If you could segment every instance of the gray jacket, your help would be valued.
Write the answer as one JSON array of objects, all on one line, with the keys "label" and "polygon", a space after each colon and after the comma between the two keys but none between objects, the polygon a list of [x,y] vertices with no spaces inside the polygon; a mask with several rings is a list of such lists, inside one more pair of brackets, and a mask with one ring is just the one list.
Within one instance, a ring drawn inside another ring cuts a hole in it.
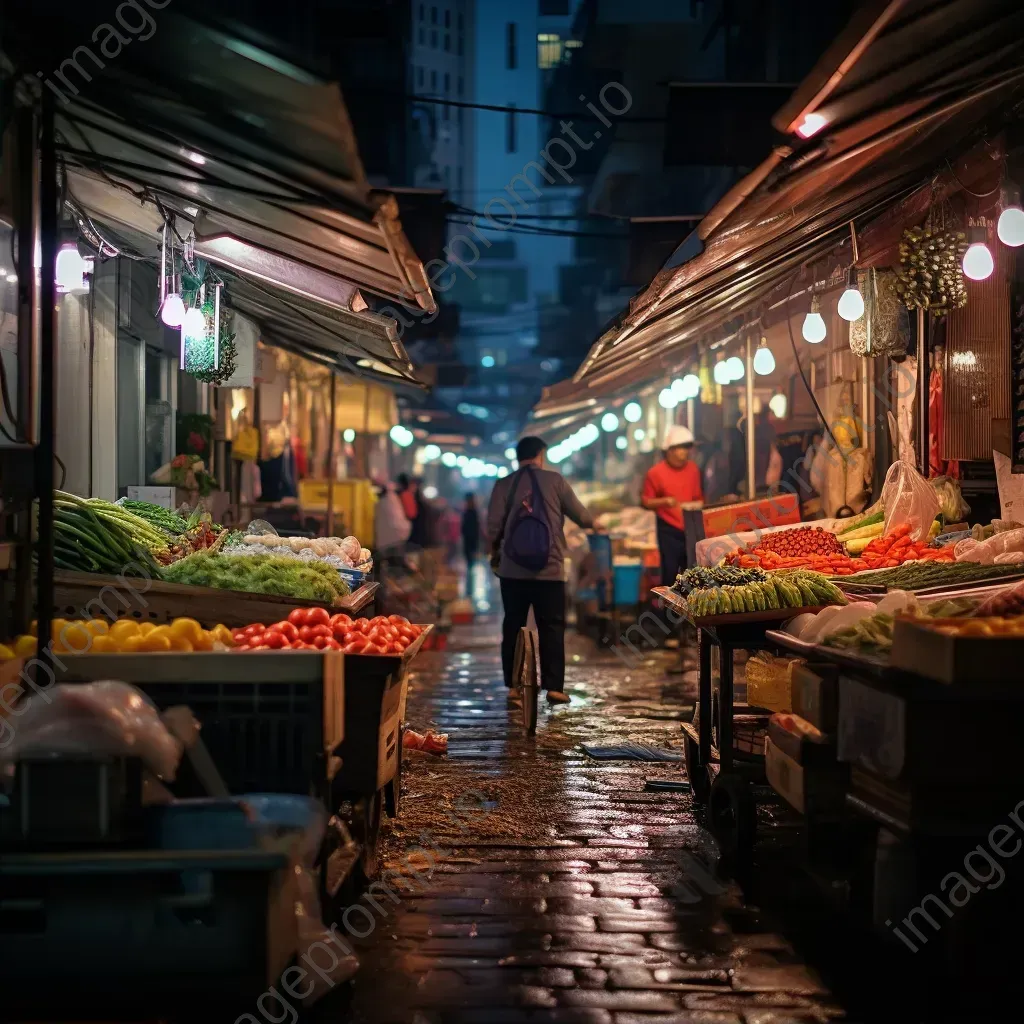
[{"label": "gray jacket", "polygon": [[[543,502],[551,538],[551,548],[548,563],[540,572],[531,572],[512,562],[503,551],[498,572],[499,577],[514,579],[565,580],[564,559],[569,555],[564,533],[564,518],[567,517],[582,528],[591,528],[594,524],[593,517],[577,497],[569,484],[561,474],[550,470],[534,469],[540,494],[534,498]],[[530,494],[531,478],[524,467],[507,477],[497,481],[491,495],[487,514],[486,531],[489,549],[501,527],[510,487],[515,486],[515,497],[509,517],[510,523],[515,515],[518,504]]]}]

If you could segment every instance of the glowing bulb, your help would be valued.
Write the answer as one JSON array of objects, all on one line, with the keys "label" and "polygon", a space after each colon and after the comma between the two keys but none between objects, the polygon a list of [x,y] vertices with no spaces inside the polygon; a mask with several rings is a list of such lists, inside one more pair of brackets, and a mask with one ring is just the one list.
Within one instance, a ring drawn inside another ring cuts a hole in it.
[{"label": "glowing bulb", "polygon": [[638,442],[643,441],[645,436],[645,432],[643,428],[637,428],[634,432],[634,439]]},{"label": "glowing bulb", "polygon": [[618,450],[624,450],[627,448],[628,444],[626,437],[622,436],[616,437],[615,445]]},{"label": "glowing bulb", "polygon": [[490,368],[494,367],[495,363],[495,358],[490,355],[486,355],[481,358],[481,365],[485,368]]},{"label": "glowing bulb", "polygon": [[743,362],[738,356],[733,356],[726,360],[725,365],[728,372],[730,382],[734,382],[742,379],[744,375],[745,370]]},{"label": "glowing bulb", "polygon": [[456,466],[457,460],[457,456],[452,452],[444,452],[441,457],[441,461],[444,466],[448,468],[452,468]]},{"label": "glowing bulb", "polygon": [[686,375],[683,379],[685,393],[684,397],[687,399],[695,398],[699,395],[701,386],[699,377],[692,373]]},{"label": "glowing bulb", "polygon": [[510,447],[505,449],[504,455],[507,460],[511,461],[516,458],[516,448]]},{"label": "glowing bulb", "polygon": [[796,129],[798,134],[803,138],[809,138],[815,134],[828,124],[828,119],[823,115],[819,113],[810,113],[805,116],[800,124]]},{"label": "glowing bulb", "polygon": [[826,338],[826,327],[820,312],[820,303],[817,295],[812,297],[811,308],[803,323],[802,330],[802,335],[805,341],[812,344],[818,344]]},{"label": "glowing bulb", "polygon": [[424,448],[424,454],[427,461],[433,461],[441,457],[441,450],[437,445],[429,444]]},{"label": "glowing bulb", "polygon": [[497,475],[498,478],[501,479],[505,478],[510,473],[507,467],[502,466],[498,468]]},{"label": "glowing bulb", "polygon": [[963,259],[962,268],[965,275],[971,280],[978,281],[987,279],[994,272],[994,263],[992,255],[985,242],[975,242],[968,247]]},{"label": "glowing bulb", "polygon": [[346,443],[350,443],[354,442],[356,435],[356,431],[352,428],[346,428],[343,432],[343,439]]},{"label": "glowing bulb", "polygon": [[468,457],[464,455],[460,455],[456,457],[455,463],[459,468],[463,468],[468,465],[469,461]]},{"label": "glowing bulb", "polygon": [[847,273],[847,286],[838,303],[837,310],[840,317],[849,322],[856,321],[862,317],[865,309],[863,297],[858,287],[857,272],[856,267],[851,266]]},{"label": "glowing bulb", "polygon": [[201,310],[195,307],[190,307],[185,311],[181,326],[186,337],[195,338],[201,338],[205,333],[206,322]]},{"label": "glowing bulb", "polygon": [[678,403],[676,396],[670,388],[665,388],[659,393],[658,400],[660,406],[667,410],[673,409]]},{"label": "glowing bulb", "polygon": [[611,432],[617,429],[619,425],[619,420],[616,414],[611,412],[606,412],[601,419],[601,428],[606,432]]},{"label": "glowing bulb", "polygon": [[643,414],[641,405],[636,402],[630,402],[624,407],[623,414],[626,421],[632,423],[639,422]]},{"label": "glowing bulb", "polygon": [[778,418],[783,420],[786,416],[788,403],[786,395],[781,393],[777,393],[770,399],[768,404],[771,411]]},{"label": "glowing bulb", "polygon": [[678,378],[673,380],[670,387],[679,402],[686,400],[687,396],[685,392],[686,387],[682,378]]},{"label": "glowing bulb", "polygon": [[754,354],[753,363],[754,372],[760,375],[766,375],[770,374],[775,370],[776,364],[773,354],[770,349],[765,345],[761,345]]},{"label": "glowing bulb", "polygon": [[727,385],[731,380],[729,368],[727,366],[727,361],[720,361],[715,364],[713,372],[713,377],[716,383],[720,385]]},{"label": "glowing bulb", "polygon": [[1004,244],[1010,247],[1018,247],[1024,244],[1024,210],[1018,205],[1008,207],[1001,212],[997,224],[997,235]]},{"label": "glowing bulb", "polygon": [[56,256],[55,263],[55,279],[58,289],[66,292],[81,288],[83,278],[87,268],[86,262],[79,253],[76,243],[63,243]]},{"label": "glowing bulb", "polygon": [[185,307],[180,295],[173,292],[165,296],[160,312],[161,321],[168,327],[177,328],[181,327],[185,316]]}]

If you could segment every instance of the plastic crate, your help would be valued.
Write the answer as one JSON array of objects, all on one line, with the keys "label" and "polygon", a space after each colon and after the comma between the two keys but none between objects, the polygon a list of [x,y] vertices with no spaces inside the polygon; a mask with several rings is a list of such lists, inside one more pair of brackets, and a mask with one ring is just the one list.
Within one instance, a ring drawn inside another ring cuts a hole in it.
[{"label": "plastic crate", "polygon": [[0,956],[5,978],[18,980],[4,987],[4,1019],[151,1019],[157,1006],[161,1016],[177,1016],[177,1012],[231,1007],[230,1019],[249,1008],[278,978],[298,950],[294,876],[285,853],[246,850],[168,853],[157,851],[0,856]]},{"label": "plastic crate", "polygon": [[613,599],[616,607],[632,606],[640,603],[641,587],[641,581],[644,570],[641,561],[613,565]]}]

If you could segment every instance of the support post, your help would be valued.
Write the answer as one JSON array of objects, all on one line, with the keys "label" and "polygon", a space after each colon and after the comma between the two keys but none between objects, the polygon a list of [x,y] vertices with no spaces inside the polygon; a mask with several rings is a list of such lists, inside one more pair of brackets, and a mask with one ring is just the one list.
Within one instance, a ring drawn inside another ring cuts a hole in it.
[{"label": "support post", "polygon": [[54,606],[54,508],[53,503],[55,436],[56,344],[57,339],[55,263],[58,241],[60,202],[57,180],[53,94],[44,88],[41,92],[40,155],[40,236],[41,245],[40,292],[40,350],[39,439],[36,448],[36,484],[34,492],[38,500],[37,555],[37,617],[39,642],[34,680],[38,687],[48,687],[53,680],[50,638]]},{"label": "support post", "polygon": [[917,445],[918,467],[923,476],[927,479],[929,471],[930,454],[929,431],[929,405],[930,383],[928,341],[928,315],[924,309],[917,308],[917,347]]},{"label": "support post", "polygon": [[745,342],[745,381],[746,403],[746,440],[747,462],[747,500],[753,500],[756,494],[755,455],[755,423],[753,405],[754,396],[753,341],[752,335],[748,332]]},{"label": "support post", "polygon": [[336,390],[337,376],[331,371],[330,378],[330,389],[329,434],[328,438],[327,469],[328,490],[327,497],[326,536],[334,536],[334,495],[333,484],[335,480],[336,411]]}]

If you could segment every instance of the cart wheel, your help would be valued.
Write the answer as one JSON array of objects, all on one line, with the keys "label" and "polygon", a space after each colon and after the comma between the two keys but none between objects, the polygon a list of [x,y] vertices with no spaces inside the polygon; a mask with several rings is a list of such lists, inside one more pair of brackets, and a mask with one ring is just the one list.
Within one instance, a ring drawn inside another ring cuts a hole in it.
[{"label": "cart wheel", "polygon": [[[710,787],[707,767],[701,764],[699,746],[689,735],[684,733],[684,762],[693,800],[696,804],[707,804]],[[699,706],[694,709],[692,724],[699,730]]]},{"label": "cart wheel", "polygon": [[709,802],[709,825],[714,836],[721,848],[723,859],[736,867],[743,868],[749,865],[752,859],[756,825],[756,805],[750,783],[739,775],[719,773],[710,787]]},{"label": "cart wheel", "polygon": [[539,663],[536,632],[524,626],[520,631],[516,647],[514,667],[519,667],[513,678],[522,690],[523,722],[526,735],[535,735],[537,722],[539,689]]}]

